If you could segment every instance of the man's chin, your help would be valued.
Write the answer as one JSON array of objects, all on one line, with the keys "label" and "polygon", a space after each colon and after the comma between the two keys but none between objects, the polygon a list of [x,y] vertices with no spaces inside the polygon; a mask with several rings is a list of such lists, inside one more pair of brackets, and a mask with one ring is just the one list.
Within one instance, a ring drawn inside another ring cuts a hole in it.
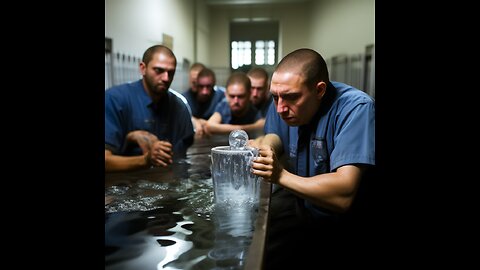
[{"label": "man's chin", "polygon": [[209,99],[209,97],[204,98],[206,97],[199,97],[197,96],[199,104],[200,103],[204,103],[208,101]]},{"label": "man's chin", "polygon": [[239,117],[243,115],[244,111],[240,110],[235,110],[231,109],[232,115],[237,116]]},{"label": "man's chin", "polygon": [[159,86],[155,88],[156,93],[161,94],[162,94],[168,91],[168,87],[163,86]]},{"label": "man's chin", "polygon": [[296,120],[295,118],[282,118],[282,119],[287,125],[292,126],[298,126],[299,124]]}]

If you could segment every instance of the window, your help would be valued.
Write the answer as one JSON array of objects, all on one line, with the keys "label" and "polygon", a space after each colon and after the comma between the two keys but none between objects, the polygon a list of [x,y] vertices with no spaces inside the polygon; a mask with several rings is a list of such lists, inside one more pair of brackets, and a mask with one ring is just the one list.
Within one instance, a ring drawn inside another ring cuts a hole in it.
[{"label": "window", "polygon": [[[275,42],[272,40],[258,40],[254,41],[232,41],[231,46],[231,65],[232,69],[237,69],[245,65],[250,66],[253,62],[257,66],[271,66],[275,65]],[[255,48],[252,47],[252,44],[255,44]],[[252,53],[253,48],[254,49],[254,53]]]},{"label": "window", "polygon": [[249,41],[233,41],[231,45],[231,55],[232,59],[231,64],[233,69],[236,69],[244,65],[251,65],[251,42]]}]

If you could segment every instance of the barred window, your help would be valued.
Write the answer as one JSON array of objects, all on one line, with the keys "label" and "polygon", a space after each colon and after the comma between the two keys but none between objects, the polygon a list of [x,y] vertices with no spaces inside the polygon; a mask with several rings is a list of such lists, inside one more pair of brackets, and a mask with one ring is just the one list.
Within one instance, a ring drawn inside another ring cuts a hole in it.
[{"label": "barred window", "polygon": [[231,55],[232,59],[231,64],[233,69],[236,69],[244,65],[251,65],[251,42],[249,41],[233,41],[231,45]]},{"label": "barred window", "polygon": [[[250,65],[253,63],[258,66],[271,66],[275,65],[275,41],[271,40],[258,40],[254,41],[232,41],[231,46],[231,65],[232,69],[237,69],[245,65]],[[254,53],[252,55],[252,44],[255,44]]]}]

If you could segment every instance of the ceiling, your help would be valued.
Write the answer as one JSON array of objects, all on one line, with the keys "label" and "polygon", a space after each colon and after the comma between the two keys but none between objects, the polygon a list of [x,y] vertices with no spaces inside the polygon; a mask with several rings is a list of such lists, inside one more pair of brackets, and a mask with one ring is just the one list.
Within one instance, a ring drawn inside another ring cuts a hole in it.
[{"label": "ceiling", "polygon": [[308,2],[312,0],[206,0],[206,4],[209,5],[235,5],[256,4],[271,4],[290,3],[295,3]]}]

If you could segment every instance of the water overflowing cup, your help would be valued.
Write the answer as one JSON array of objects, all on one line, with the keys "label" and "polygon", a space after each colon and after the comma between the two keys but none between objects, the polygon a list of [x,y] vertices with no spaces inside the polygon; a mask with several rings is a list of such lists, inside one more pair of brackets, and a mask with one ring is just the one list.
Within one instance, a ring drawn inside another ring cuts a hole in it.
[{"label": "water overflowing cup", "polygon": [[211,149],[212,171],[212,177],[214,189],[214,199],[216,207],[239,208],[245,207],[246,208],[256,206],[259,200],[260,179],[251,172],[251,165],[253,158],[258,157],[258,149],[247,146],[248,136],[246,132],[242,130],[235,130],[230,133],[229,140],[229,146],[219,146]]}]

